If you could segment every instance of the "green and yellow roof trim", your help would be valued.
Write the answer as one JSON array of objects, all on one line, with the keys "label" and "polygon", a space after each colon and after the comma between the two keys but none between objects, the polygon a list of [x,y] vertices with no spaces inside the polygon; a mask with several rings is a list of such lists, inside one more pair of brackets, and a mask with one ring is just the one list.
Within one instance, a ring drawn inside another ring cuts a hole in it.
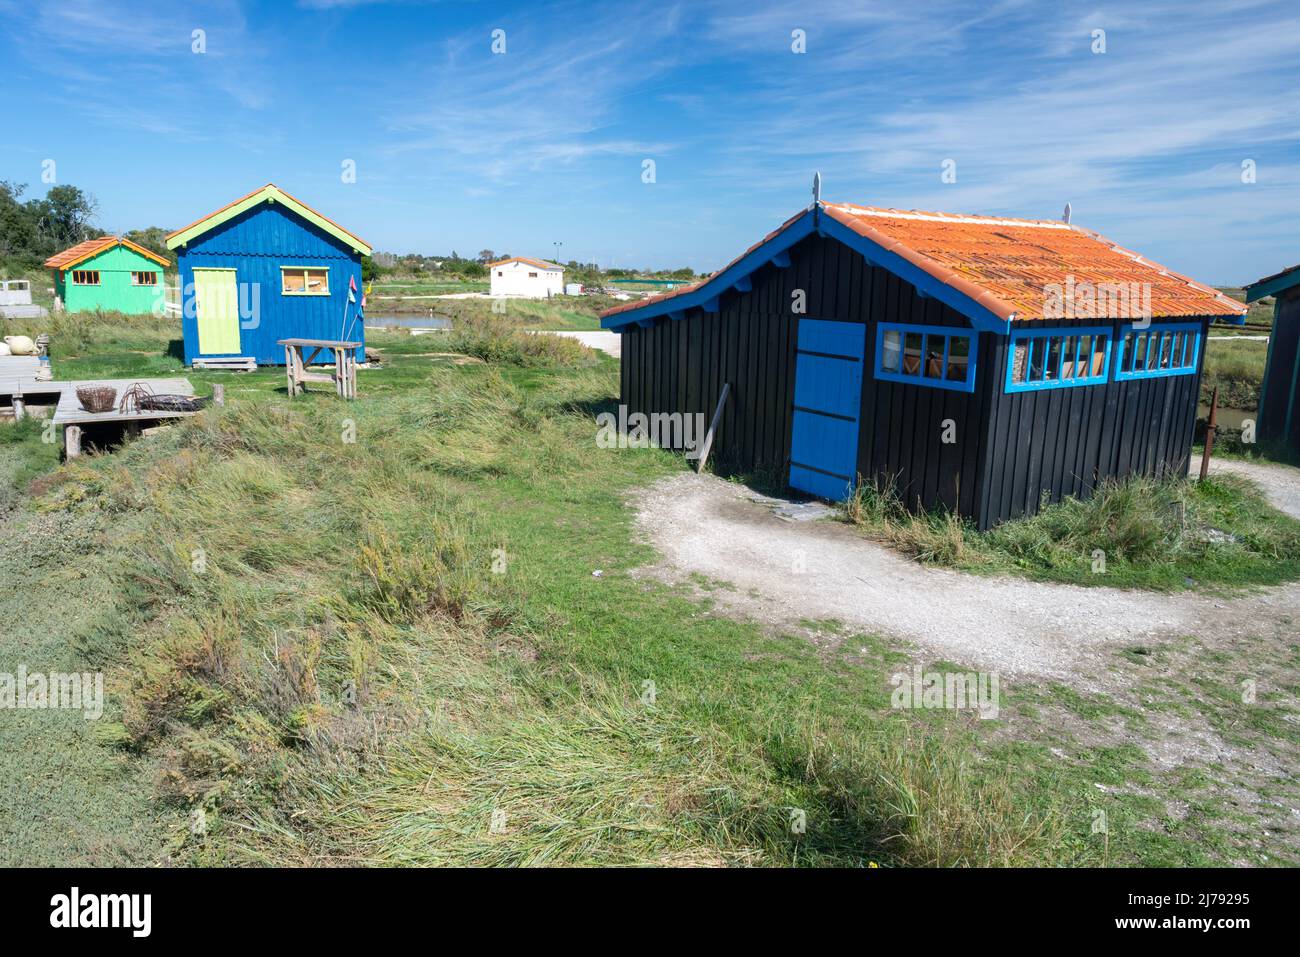
[{"label": "green and yellow roof trim", "polygon": [[186,226],[171,233],[165,238],[168,249],[176,249],[183,246],[220,225],[263,203],[279,203],[298,215],[349,246],[362,255],[371,255],[372,247],[358,237],[306,204],[272,184],[267,184]]}]

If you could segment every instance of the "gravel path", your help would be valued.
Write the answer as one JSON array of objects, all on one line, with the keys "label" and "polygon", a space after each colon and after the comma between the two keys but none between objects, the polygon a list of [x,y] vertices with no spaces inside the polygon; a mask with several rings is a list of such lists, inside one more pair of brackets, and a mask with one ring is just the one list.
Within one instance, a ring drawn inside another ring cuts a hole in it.
[{"label": "gravel path", "polygon": [[[1259,463],[1236,460],[1211,458],[1210,474],[1225,473],[1240,476],[1254,481],[1274,507],[1295,518],[1300,519],[1300,469],[1286,465]],[[1193,474],[1199,474],[1200,460],[1194,456],[1190,466]]]},{"label": "gravel path", "polygon": [[784,500],[765,499],[745,487],[709,476],[690,473],[668,478],[638,493],[638,527],[664,558],[660,566],[642,573],[681,582],[693,572],[735,586],[709,592],[726,609],[785,629],[809,620],[832,619],[854,629],[910,640],[936,657],[1009,674],[1047,676],[1091,690],[1107,689],[1106,662],[1118,649],[1186,634],[1243,635],[1268,620],[1300,615],[1300,589],[1288,585],[1232,600],[1030,582],[1014,578],[993,578],[922,566],[864,538],[849,527],[833,522],[790,521],[773,512]]},{"label": "gravel path", "polygon": [[547,334],[556,335],[576,339],[589,348],[596,349],[616,358],[621,357],[621,335],[618,333],[600,330],[601,331],[547,331]]}]

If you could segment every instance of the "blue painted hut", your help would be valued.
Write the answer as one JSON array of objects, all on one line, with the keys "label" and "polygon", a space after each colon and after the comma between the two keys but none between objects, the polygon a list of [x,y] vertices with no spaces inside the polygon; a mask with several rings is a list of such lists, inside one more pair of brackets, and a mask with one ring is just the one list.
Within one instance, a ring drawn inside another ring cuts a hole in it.
[{"label": "blue painted hut", "polygon": [[[357,313],[361,300],[361,257],[371,253],[371,247],[358,237],[271,183],[168,235],[167,247],[176,251],[183,299],[182,320],[185,362],[192,365],[195,359],[254,359],[259,364],[284,364],[284,349],[276,343],[283,338],[347,339],[364,343],[364,323]],[[330,361],[328,350],[321,361]]]}]

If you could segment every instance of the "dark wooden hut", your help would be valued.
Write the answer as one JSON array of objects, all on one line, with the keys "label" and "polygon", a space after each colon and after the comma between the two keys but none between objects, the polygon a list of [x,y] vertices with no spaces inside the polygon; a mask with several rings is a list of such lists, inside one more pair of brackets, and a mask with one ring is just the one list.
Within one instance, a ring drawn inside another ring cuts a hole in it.
[{"label": "dark wooden hut", "polygon": [[793,487],[828,499],[843,498],[859,479],[892,483],[908,507],[954,509],[983,527],[1036,512],[1043,498],[1086,497],[1106,476],[1185,474],[1192,440],[1207,326],[1216,318],[1240,322],[1245,307],[1215,290],[1170,271],[1093,233],[1063,222],[930,213],[817,202],[793,217],[723,269],[698,284],[605,311],[601,326],[622,333],[621,398],[628,414],[685,413],[711,418],[725,383],[731,389],[712,448],[720,471],[777,472]]},{"label": "dark wooden hut", "polygon": [[1258,407],[1257,436],[1260,442],[1281,442],[1300,453],[1300,264],[1246,286],[1247,302],[1254,302],[1269,296],[1274,297],[1274,320],[1268,346],[1265,374]]}]

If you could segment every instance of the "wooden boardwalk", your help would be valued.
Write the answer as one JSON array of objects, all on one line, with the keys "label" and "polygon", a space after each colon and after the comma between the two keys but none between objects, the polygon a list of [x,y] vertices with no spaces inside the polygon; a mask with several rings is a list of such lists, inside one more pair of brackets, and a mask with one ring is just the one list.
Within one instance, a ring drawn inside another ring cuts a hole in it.
[{"label": "wooden boardwalk", "polygon": [[[54,425],[63,427],[65,454],[67,458],[74,458],[81,454],[81,437],[85,426],[122,424],[131,429],[138,428],[139,423],[187,417],[195,412],[148,410],[122,412],[116,407],[125,391],[137,384],[147,385],[154,393],[193,396],[193,387],[187,378],[169,378],[164,379],[130,379],[84,380],[30,383],[26,382],[18,383],[24,391],[7,393],[15,398],[15,418],[20,418],[24,395],[58,395],[57,405],[52,421]],[[115,407],[105,412],[90,412],[83,407],[77,395],[77,388],[111,386],[117,391]],[[0,395],[6,394],[9,385],[0,379]]]}]

